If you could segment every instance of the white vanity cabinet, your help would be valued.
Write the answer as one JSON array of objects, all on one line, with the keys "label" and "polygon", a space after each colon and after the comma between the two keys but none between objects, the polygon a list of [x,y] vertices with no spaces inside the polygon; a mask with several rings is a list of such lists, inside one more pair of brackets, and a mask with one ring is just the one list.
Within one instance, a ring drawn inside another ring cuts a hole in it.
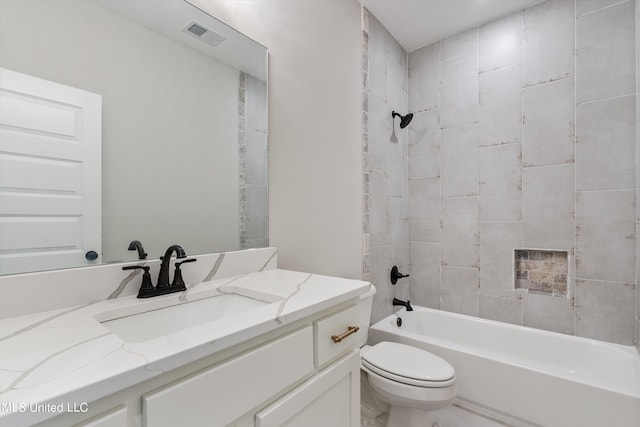
[{"label": "white vanity cabinet", "polygon": [[320,372],[314,377],[256,415],[255,420],[255,427],[325,427],[329,426],[340,427],[360,427],[360,357],[359,350],[352,350],[349,354]]},{"label": "white vanity cabinet", "polygon": [[188,364],[89,404],[89,412],[82,414],[64,414],[39,424],[48,427],[82,426],[87,427],[211,427],[360,427],[360,371],[359,338],[366,331],[358,329],[359,311],[356,304],[325,309],[319,313],[289,324],[243,343],[236,349]]},{"label": "white vanity cabinet", "polygon": [[313,371],[313,336],[311,327],[307,327],[216,366],[142,397],[144,427],[203,426],[225,426],[252,409],[291,386]]}]

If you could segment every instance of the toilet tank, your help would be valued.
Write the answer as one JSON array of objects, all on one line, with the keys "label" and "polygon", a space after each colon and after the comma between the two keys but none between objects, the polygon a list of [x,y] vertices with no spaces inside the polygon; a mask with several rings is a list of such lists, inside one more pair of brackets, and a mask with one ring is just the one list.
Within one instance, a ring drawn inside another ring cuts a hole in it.
[{"label": "toilet tank", "polygon": [[361,347],[365,345],[367,341],[373,302],[373,298],[376,292],[376,288],[371,284],[369,290],[361,295],[358,303],[359,311],[359,323],[360,331],[356,334],[358,337],[358,346]]}]

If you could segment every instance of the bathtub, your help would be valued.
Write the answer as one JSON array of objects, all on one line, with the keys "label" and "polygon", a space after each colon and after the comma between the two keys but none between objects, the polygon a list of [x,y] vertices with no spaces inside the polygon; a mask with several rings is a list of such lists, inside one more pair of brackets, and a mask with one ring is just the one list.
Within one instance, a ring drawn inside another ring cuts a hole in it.
[{"label": "bathtub", "polygon": [[[633,347],[614,344],[550,332],[426,308],[414,307],[414,312],[407,312],[403,309],[371,326],[369,340],[371,344],[383,341],[399,342],[422,348],[442,357],[454,366],[457,378],[458,394],[457,401],[460,405],[516,426],[585,426],[640,427],[640,357]],[[397,326],[397,318],[402,319],[402,326]]]}]

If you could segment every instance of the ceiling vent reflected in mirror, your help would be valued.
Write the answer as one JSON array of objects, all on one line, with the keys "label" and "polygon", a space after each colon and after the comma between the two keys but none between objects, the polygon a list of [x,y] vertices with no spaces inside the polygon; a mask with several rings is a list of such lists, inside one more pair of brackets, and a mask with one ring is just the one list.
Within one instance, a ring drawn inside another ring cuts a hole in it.
[{"label": "ceiling vent reflected in mirror", "polygon": [[202,25],[192,21],[182,30],[192,36],[199,39],[213,47],[214,47],[221,43],[226,38],[219,34],[207,28]]}]

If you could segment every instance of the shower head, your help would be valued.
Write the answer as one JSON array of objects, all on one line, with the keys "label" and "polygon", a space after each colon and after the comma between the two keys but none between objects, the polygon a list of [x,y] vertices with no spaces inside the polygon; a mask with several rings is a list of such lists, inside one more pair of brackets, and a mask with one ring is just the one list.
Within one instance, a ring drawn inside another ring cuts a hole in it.
[{"label": "shower head", "polygon": [[399,117],[401,118],[400,127],[401,129],[405,128],[411,121],[413,117],[413,114],[411,113],[404,115],[404,116],[394,111],[392,111],[392,118]]}]

